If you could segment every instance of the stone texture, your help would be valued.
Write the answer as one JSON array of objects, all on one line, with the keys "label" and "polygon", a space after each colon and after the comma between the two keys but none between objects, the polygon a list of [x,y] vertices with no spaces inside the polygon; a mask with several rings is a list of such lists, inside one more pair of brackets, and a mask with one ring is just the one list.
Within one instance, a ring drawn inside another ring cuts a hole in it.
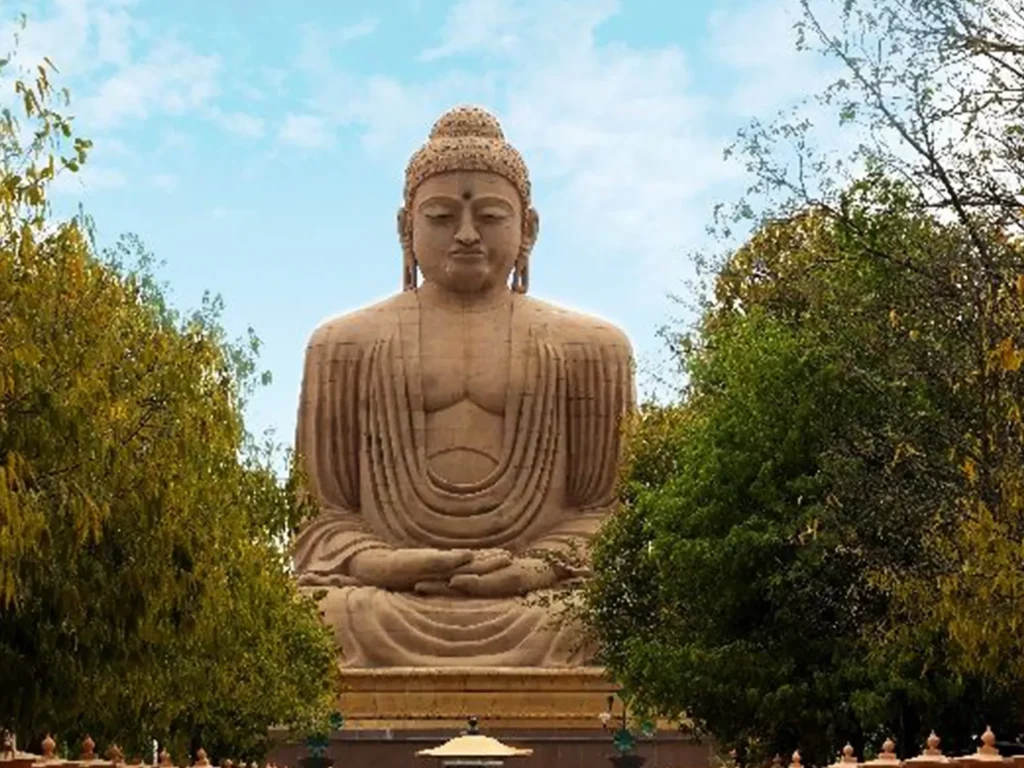
[{"label": "stone texture", "polygon": [[337,634],[348,667],[563,667],[585,665],[590,655],[575,627],[561,615],[561,588],[587,576],[586,549],[604,517],[613,510],[623,419],[633,406],[632,353],[624,333],[607,323],[528,297],[530,253],[540,228],[526,168],[492,116],[477,108],[458,108],[439,118],[426,145],[411,159],[397,225],[403,250],[403,292],[373,306],[327,321],[314,332],[307,351],[299,409],[297,443],[309,490],[323,511],[298,534],[293,555],[301,586],[327,590],[321,607]]},{"label": "stone texture", "polygon": [[[601,669],[586,667],[569,669],[491,668],[420,668],[348,669],[343,671],[338,707],[346,716],[346,729],[375,731],[457,730],[465,726],[468,717],[477,716],[491,729],[526,729],[536,731],[602,732],[600,713],[608,709],[608,697],[617,690]],[[611,710],[618,715],[621,704],[615,697]]]}]

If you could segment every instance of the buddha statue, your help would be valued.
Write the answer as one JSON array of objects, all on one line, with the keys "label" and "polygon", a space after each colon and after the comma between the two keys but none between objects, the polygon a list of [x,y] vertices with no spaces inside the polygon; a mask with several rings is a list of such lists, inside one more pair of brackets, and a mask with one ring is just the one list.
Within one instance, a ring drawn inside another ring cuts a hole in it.
[{"label": "buddha statue", "polygon": [[623,419],[633,405],[632,353],[624,333],[607,323],[529,297],[529,258],[539,230],[526,166],[492,114],[474,107],[459,107],[444,114],[408,164],[398,228],[404,259],[404,291],[376,304],[325,322],[314,332],[307,349],[298,415],[297,446],[307,490],[322,510],[297,533],[292,554],[300,586],[324,591],[320,608],[339,639],[346,667],[563,667],[585,665],[588,652],[571,621],[558,618],[557,601],[567,583],[587,576],[586,547],[614,505]]}]

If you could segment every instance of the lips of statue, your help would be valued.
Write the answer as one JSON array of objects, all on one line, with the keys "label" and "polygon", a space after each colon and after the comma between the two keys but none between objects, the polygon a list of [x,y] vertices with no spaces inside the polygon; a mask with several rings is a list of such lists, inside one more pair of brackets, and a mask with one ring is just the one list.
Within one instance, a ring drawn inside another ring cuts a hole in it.
[{"label": "lips of statue", "polygon": [[507,284],[522,243],[522,207],[516,188],[502,176],[486,171],[453,171],[429,176],[418,187],[411,206],[413,251],[424,280],[455,293],[488,293]]}]

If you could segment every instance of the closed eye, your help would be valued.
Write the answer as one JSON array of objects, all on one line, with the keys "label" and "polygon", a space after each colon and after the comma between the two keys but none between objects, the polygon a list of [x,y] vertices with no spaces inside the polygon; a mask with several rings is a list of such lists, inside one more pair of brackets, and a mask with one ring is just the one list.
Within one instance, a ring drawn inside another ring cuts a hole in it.
[{"label": "closed eye", "polygon": [[493,223],[505,220],[507,218],[507,214],[503,211],[490,209],[480,212],[479,217],[482,220],[486,222]]}]

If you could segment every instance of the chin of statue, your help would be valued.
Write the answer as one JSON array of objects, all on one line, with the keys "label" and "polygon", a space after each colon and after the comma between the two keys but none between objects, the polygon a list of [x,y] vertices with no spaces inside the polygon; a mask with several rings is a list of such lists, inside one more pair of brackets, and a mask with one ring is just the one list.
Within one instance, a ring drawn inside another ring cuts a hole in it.
[{"label": "chin of statue", "polygon": [[460,264],[446,268],[444,287],[455,292],[468,294],[482,291],[488,287],[489,270],[482,264]]}]

